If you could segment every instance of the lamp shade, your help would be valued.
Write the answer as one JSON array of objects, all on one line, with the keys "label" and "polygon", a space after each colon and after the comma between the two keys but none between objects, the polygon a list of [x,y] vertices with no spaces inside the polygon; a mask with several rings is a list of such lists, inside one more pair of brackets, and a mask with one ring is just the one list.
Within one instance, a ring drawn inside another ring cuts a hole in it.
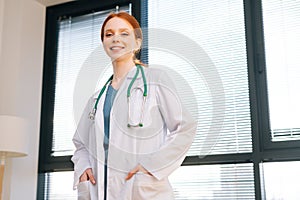
[{"label": "lamp shade", "polygon": [[18,117],[6,115],[0,115],[0,156],[9,157],[17,157],[26,156],[27,154],[28,148],[27,143],[28,139],[27,128],[28,130],[27,124],[25,119]]}]

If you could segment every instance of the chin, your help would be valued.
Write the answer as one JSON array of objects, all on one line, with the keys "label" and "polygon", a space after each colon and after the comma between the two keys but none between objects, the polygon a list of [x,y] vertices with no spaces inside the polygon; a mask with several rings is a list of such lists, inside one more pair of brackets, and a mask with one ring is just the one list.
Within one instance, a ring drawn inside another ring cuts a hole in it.
[{"label": "chin", "polygon": [[124,54],[120,55],[121,54],[117,55],[111,55],[110,57],[112,62],[115,61],[124,61],[130,59],[132,59],[132,56],[128,54]]}]

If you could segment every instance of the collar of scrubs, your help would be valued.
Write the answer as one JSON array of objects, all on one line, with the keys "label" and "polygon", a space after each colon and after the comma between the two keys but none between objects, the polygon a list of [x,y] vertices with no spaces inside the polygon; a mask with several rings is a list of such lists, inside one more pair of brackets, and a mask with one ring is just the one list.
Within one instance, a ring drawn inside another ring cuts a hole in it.
[{"label": "collar of scrubs", "polygon": [[[128,80],[132,80],[136,72],[137,68],[138,67],[133,67],[127,74],[125,79],[123,80],[127,79]],[[93,97],[95,99],[97,99],[100,92],[100,90],[96,92]],[[142,78],[142,73],[140,72],[137,77],[136,80],[138,80]],[[121,86],[119,90],[123,87]],[[146,71],[145,69],[144,67],[144,71]],[[106,89],[107,91],[108,86]]]}]

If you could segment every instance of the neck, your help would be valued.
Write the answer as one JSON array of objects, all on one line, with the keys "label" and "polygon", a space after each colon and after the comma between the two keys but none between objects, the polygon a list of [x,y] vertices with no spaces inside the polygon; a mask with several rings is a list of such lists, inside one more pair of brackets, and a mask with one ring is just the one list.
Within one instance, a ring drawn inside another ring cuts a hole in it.
[{"label": "neck", "polygon": [[111,85],[116,89],[118,89],[119,88],[121,83],[126,75],[135,65],[135,64],[132,59],[128,59],[130,60],[124,60],[118,61],[116,60],[112,62],[113,66],[113,79]]}]

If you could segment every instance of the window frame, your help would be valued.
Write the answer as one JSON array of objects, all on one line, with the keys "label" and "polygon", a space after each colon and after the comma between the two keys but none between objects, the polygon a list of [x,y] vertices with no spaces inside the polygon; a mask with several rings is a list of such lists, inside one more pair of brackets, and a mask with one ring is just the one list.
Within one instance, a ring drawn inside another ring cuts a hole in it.
[{"label": "window frame", "polygon": [[263,186],[262,179],[263,179],[262,168],[261,164],[265,162],[290,161],[296,161],[300,160],[300,141],[290,141],[272,142],[271,139],[270,118],[269,114],[268,93],[267,83],[265,47],[264,40],[263,19],[262,0],[253,1],[249,0],[244,0],[246,37],[249,83],[250,105],[251,114],[253,154],[252,159],[254,166],[254,176],[255,196],[258,200],[263,199],[264,195],[265,195],[262,190]]},{"label": "window frame", "polygon": [[[264,162],[281,161],[296,161],[300,160],[300,141],[292,141],[272,142],[270,133],[269,112],[266,71],[266,67],[263,25],[262,0],[253,1],[251,0],[243,0],[244,6],[244,13],[248,75],[250,108],[252,139],[252,152],[250,153],[211,155],[201,158],[197,156],[187,156],[182,165],[232,164],[243,163],[253,163],[254,179],[255,199],[262,199],[263,195],[261,177],[261,168],[260,164]],[[63,16],[76,16],[88,13],[92,10],[97,11],[114,8],[116,4],[120,6],[132,3],[132,13],[137,19],[143,27],[147,27],[147,18],[142,18],[142,13],[147,14],[147,1],[139,0],[120,0],[90,1],[85,0],[81,1],[74,1],[46,8],[45,42],[42,99],[40,134],[39,163],[38,171],[39,175],[38,192],[38,199],[44,199],[44,191],[43,191],[45,180],[43,173],[57,171],[72,171],[74,166],[71,160],[71,156],[61,156],[57,157],[51,156],[53,133],[54,102],[56,71],[56,62],[58,39],[58,27],[57,20]],[[142,60],[147,62],[148,49],[143,49],[141,53]],[[147,36],[143,42],[147,44]]]},{"label": "window frame", "polygon": [[[254,27],[252,27],[248,34],[250,40],[252,40],[252,43],[248,42],[247,44],[249,47],[248,51],[250,51],[248,58],[248,62],[251,62],[252,68],[249,63],[249,72],[253,77],[249,85],[253,84],[252,85],[256,87],[251,88],[253,92],[253,99],[249,102],[255,102],[255,107],[253,104],[253,108],[252,112],[256,114],[255,115],[258,121],[257,126],[260,132],[261,148],[265,152],[262,160],[275,159],[282,159],[281,157],[287,156],[286,151],[293,151],[296,153],[300,153],[300,140],[290,141],[284,141],[272,142],[270,124],[268,92],[266,57],[265,54],[264,33],[263,24],[263,17],[262,0],[260,0],[253,2],[249,2],[249,0],[245,0],[245,7],[250,9],[248,11],[252,16],[252,20],[249,15],[250,22],[249,25]],[[276,150],[277,154],[272,154],[271,150]]]}]

